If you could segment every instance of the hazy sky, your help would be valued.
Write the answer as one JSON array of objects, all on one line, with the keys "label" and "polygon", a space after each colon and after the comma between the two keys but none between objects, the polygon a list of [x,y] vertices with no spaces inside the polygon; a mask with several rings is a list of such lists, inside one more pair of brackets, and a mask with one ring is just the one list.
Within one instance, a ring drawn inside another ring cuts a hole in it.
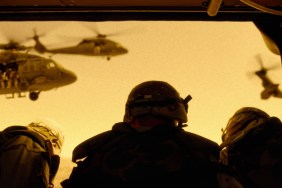
[{"label": "hazy sky", "polygon": [[[70,157],[73,148],[78,144],[86,139],[103,131],[110,129],[115,122],[123,121],[124,107],[129,91],[136,85],[146,80],[161,80],[166,81],[175,87],[183,98],[189,94],[194,98],[189,102],[188,122],[189,126],[185,129],[203,136],[220,143],[221,130],[236,110],[244,106],[255,106],[267,111],[270,115],[282,117],[281,105],[282,99],[274,98],[267,100],[260,100],[260,93],[263,89],[260,79],[255,76],[249,76],[249,72],[254,72],[260,68],[256,58],[258,54],[262,56],[265,66],[281,65],[280,57],[270,52],[265,45],[259,32],[251,22],[237,22],[161,21],[125,21],[123,22],[102,22],[96,23],[62,22],[0,22],[2,31],[0,42],[5,43],[9,39],[23,40],[33,35],[33,28],[36,28],[39,34],[44,34],[42,41],[50,46],[59,45],[70,45],[69,41],[72,40],[72,46],[84,37],[94,36],[93,28],[97,28],[102,34],[119,33],[109,38],[118,42],[128,49],[129,53],[125,55],[114,57],[108,62],[105,58],[68,55],[53,55],[52,58],[66,68],[71,70],[77,74],[78,80],[71,85],[41,93],[37,101],[30,101],[28,97],[22,98],[6,99],[4,95],[0,96],[1,108],[1,129],[11,125],[27,125],[30,121],[43,117],[49,117],[61,123],[65,136],[65,145],[61,156]],[[270,78],[277,83],[282,83],[282,66],[281,68],[269,72]]]}]

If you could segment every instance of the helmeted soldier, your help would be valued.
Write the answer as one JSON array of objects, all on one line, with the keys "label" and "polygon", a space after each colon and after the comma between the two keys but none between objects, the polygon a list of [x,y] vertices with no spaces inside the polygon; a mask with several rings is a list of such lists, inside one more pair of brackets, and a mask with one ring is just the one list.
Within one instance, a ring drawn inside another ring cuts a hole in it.
[{"label": "helmeted soldier", "polygon": [[25,126],[13,125],[15,126],[9,126],[0,133],[0,187],[3,188],[49,188],[54,187],[53,182],[59,167],[60,161],[60,156],[59,158],[64,141],[64,136],[61,130],[58,126],[59,124],[52,120],[46,118],[41,120],[32,122]]},{"label": "helmeted soldier", "polygon": [[222,134],[222,139],[220,157],[221,162],[229,166],[238,174],[240,182],[242,182],[245,187],[268,188],[268,187],[275,188],[282,187],[282,125],[279,118],[271,116],[262,110],[254,107],[243,107],[236,111],[232,117],[229,120]]},{"label": "helmeted soldier", "polygon": [[114,124],[111,130],[99,134],[81,143],[74,149],[72,159],[77,165],[73,170],[69,178],[61,183],[64,188],[77,187],[83,188],[86,187],[112,186],[141,187],[147,186],[151,187],[155,186],[162,187],[162,186],[187,187],[187,183],[191,187],[220,187],[221,182],[235,187],[241,186],[233,178],[228,176],[218,162],[219,154],[219,148],[217,143],[198,135],[188,132],[183,129],[187,122],[188,103],[191,99],[190,94],[185,98],[180,97],[178,91],[172,86],[166,82],[153,80],[141,83],[134,87],[129,94],[126,103],[123,121]]}]

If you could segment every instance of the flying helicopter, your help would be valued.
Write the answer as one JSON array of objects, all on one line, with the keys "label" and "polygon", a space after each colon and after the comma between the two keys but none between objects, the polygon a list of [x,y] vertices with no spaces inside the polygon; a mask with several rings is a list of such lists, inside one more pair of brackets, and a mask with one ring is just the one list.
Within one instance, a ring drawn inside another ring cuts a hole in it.
[{"label": "flying helicopter", "polygon": [[258,61],[260,65],[260,70],[254,72],[256,76],[258,76],[262,81],[262,85],[264,88],[264,89],[261,93],[261,99],[267,100],[266,99],[270,98],[270,96],[276,97],[278,98],[282,98],[282,91],[278,88],[279,86],[280,85],[273,82],[272,81],[267,74],[267,71],[277,68],[276,66],[271,67],[267,68],[264,67],[262,61],[260,60],[262,59],[257,56],[258,57]]},{"label": "flying helicopter", "polygon": [[110,60],[112,56],[116,56],[128,53],[128,50],[124,47],[118,43],[106,38],[107,36],[108,35],[99,34],[98,33],[96,37],[83,39],[82,41],[77,44],[78,45],[68,47],[53,49],[49,49],[39,40],[39,36],[36,32],[36,30],[34,30],[34,34],[33,39],[35,42],[34,48],[37,52],[42,53],[49,52],[47,53],[58,54],[72,54],[76,55],[95,56],[99,56],[106,57],[108,61],[109,60]]},{"label": "flying helicopter", "polygon": [[[29,48],[25,48],[25,47],[15,43],[12,45],[3,45],[0,47],[2,51],[0,51],[0,94],[5,94],[7,98],[14,98],[14,95],[17,93],[19,97],[25,97],[25,93],[29,91],[29,98],[33,101],[37,100],[41,91],[46,91],[67,85],[72,83],[76,81],[77,77],[74,73],[64,68],[52,59],[28,53],[28,51],[24,52],[19,51]],[[18,46],[22,46],[19,49]],[[9,46],[9,48],[5,47]]]}]

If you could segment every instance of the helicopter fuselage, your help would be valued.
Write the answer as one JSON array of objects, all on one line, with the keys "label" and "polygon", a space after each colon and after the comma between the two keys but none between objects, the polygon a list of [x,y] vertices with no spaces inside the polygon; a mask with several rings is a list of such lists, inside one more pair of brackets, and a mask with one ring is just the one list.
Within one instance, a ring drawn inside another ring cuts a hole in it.
[{"label": "helicopter fuselage", "polygon": [[267,87],[271,85],[274,85],[274,83],[269,79],[267,75],[267,71],[263,70],[259,70],[261,71],[256,71],[255,73],[260,79],[261,77],[263,87]]},{"label": "helicopter fuselage", "polygon": [[267,99],[272,95],[279,98],[282,98],[282,93],[279,89],[279,84],[275,84],[271,81],[267,75],[267,71],[263,69],[255,72],[255,74],[262,80],[262,84],[264,88],[264,89],[261,93],[261,98],[263,99]]},{"label": "helicopter fuselage", "polygon": [[81,42],[74,46],[67,47],[54,49],[49,49],[45,47],[46,46],[42,44],[37,35],[36,35],[32,38],[34,39],[36,43],[34,47],[37,52],[42,53],[49,52],[47,53],[60,54],[72,54],[76,55],[97,56],[102,56],[107,57],[108,61],[112,56],[114,56],[120,55],[128,53],[128,50],[124,47],[118,43],[103,37],[98,37],[91,39],[85,39],[81,41]]},{"label": "helicopter fuselage", "polygon": [[46,91],[73,83],[77,78],[75,74],[71,71],[67,70],[57,63],[50,58],[46,58],[36,55],[25,53],[13,52],[9,52],[5,51],[0,53],[0,94],[11,94],[23,92],[38,93],[42,91]]}]

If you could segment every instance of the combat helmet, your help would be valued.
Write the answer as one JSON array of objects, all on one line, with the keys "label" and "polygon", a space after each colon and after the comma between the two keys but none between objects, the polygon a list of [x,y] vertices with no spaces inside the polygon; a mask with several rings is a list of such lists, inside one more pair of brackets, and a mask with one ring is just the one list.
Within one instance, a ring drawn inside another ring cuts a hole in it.
[{"label": "combat helmet", "polygon": [[152,80],[154,81],[146,81],[134,87],[131,91],[126,102],[125,112],[124,119],[125,122],[129,122],[133,120],[133,118],[137,116],[150,114],[151,115],[165,118],[179,121],[179,123],[187,123],[188,102],[192,99],[189,94],[185,99],[181,98],[177,90],[166,82],[162,81],[158,81]]},{"label": "combat helmet", "polygon": [[61,152],[64,142],[64,136],[59,124],[53,120],[47,118],[43,118],[45,119],[33,121],[26,126],[33,131],[37,132],[40,135],[46,140],[48,140],[51,142],[54,154],[58,156]]},{"label": "combat helmet", "polygon": [[222,148],[228,146],[237,142],[243,138],[250,131],[256,127],[262,125],[265,121],[269,119],[270,117],[267,113],[257,108],[251,107],[244,107],[235,112],[235,113],[229,120],[227,124],[225,129],[222,130],[222,144],[219,146]]}]

